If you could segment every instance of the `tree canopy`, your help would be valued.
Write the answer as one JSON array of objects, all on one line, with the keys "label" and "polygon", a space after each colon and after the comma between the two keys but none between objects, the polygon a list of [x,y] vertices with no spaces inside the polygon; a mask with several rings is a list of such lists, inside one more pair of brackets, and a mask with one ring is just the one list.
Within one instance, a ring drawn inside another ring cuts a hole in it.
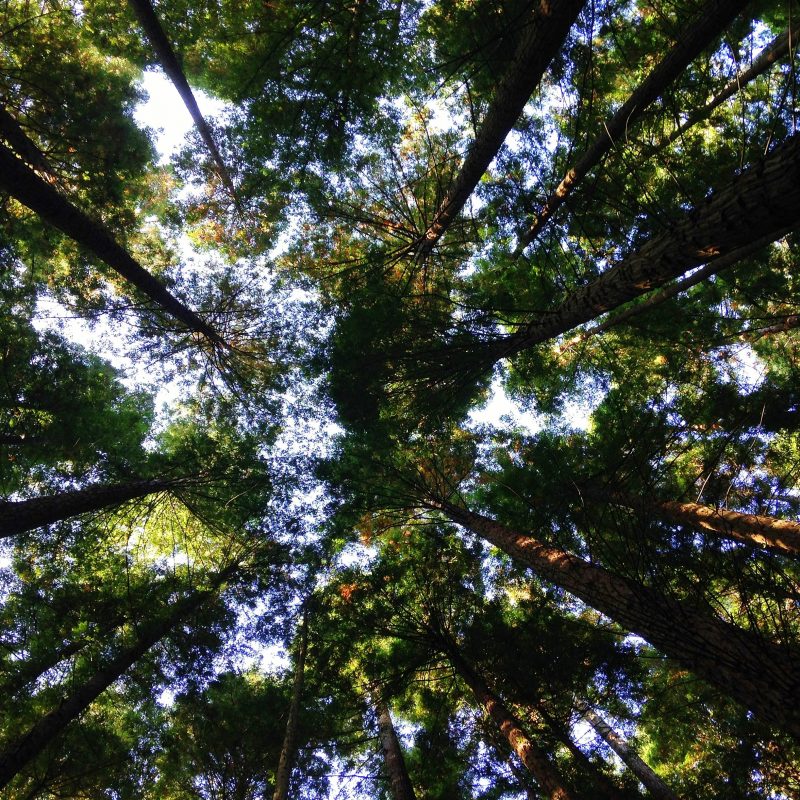
[{"label": "tree canopy", "polygon": [[[356,0],[337,2],[197,0],[9,0],[0,7],[0,697],[0,798],[454,800],[782,799],[800,797],[800,160],[797,0]],[[147,86],[168,82],[193,123],[180,146],[164,154],[158,130],[178,123],[167,107],[144,115]]]}]

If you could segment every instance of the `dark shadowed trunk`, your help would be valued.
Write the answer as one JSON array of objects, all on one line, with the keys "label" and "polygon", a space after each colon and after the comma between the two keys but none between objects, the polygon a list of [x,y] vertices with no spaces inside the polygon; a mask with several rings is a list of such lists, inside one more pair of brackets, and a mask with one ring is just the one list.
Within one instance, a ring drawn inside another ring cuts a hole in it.
[{"label": "dark shadowed trunk", "polygon": [[612,619],[624,628],[641,636],[663,652],[744,705],[762,718],[800,739],[800,711],[795,700],[800,694],[800,655],[787,648],[765,641],[758,632],[744,630],[718,619],[709,609],[671,598],[656,590],[585,561],[577,556],[512,530],[491,519],[438,499],[430,499],[427,504],[443,511],[451,520],[467,528],[533,569],[543,578],[554,583]]},{"label": "dark shadowed trunk", "polygon": [[686,25],[678,42],[608,121],[604,123],[601,130],[537,213],[531,227],[521,236],[515,255],[520,254],[527,244],[531,243],[590,170],[600,163],[603,158],[626,133],[645,111],[686,68],[730,23],[747,4],[748,0],[711,0],[700,17]]}]

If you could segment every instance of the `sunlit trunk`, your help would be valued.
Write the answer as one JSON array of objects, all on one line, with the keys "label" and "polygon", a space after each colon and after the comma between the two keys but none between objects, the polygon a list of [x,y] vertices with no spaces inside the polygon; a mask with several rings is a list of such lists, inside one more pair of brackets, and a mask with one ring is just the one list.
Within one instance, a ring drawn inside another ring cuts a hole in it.
[{"label": "sunlit trunk", "polygon": [[417,800],[408,774],[401,746],[397,736],[387,703],[378,695],[374,702],[377,713],[379,734],[385,766],[389,781],[392,800]]}]

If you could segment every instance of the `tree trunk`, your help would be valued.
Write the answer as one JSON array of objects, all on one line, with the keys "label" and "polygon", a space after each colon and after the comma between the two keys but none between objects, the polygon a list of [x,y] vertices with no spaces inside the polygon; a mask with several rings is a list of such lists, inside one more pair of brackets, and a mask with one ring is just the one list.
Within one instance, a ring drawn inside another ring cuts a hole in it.
[{"label": "tree trunk", "polygon": [[415,793],[408,774],[402,750],[393,723],[388,704],[377,694],[374,702],[378,718],[379,734],[385,767],[389,778],[390,790],[393,800],[416,800]]},{"label": "tree trunk", "polygon": [[120,505],[128,501],[168,490],[185,482],[174,479],[156,479],[129,482],[121,484],[97,485],[78,490],[63,492],[56,495],[32,498],[20,501],[12,501],[0,500],[0,539],[11,536],[78,515]]},{"label": "tree trunk", "polygon": [[453,521],[467,528],[533,569],[543,578],[559,586],[617,622],[624,628],[641,636],[663,652],[744,705],[762,718],[800,739],[800,709],[795,701],[800,694],[800,657],[788,648],[767,642],[756,632],[743,630],[717,618],[709,611],[669,597],[653,589],[587,562],[572,554],[507,528],[493,520],[442,500],[428,499],[428,506],[441,510]]},{"label": "tree trunk", "polygon": [[562,45],[571,27],[584,4],[584,0],[541,0],[526,21],[523,35],[506,73],[497,88],[491,104],[461,168],[429,227],[417,245],[419,255],[423,257],[432,249],[464,206],[522,112],[531,95],[539,84],[548,66]]},{"label": "tree trunk", "polygon": [[14,116],[13,117],[0,102],[0,139],[4,139],[16,153],[35,169],[46,174],[53,175],[53,171],[42,151],[38,147],[25,133]]},{"label": "tree trunk", "polygon": [[123,649],[95,674],[64,698],[59,706],[41,718],[23,735],[0,753],[0,789],[6,786],[26,765],[40,754],[66,727],[70,722],[79,717],[98,696],[117,680],[146,653],[180,623],[216,594],[220,586],[234,574],[237,566],[233,565],[214,577],[211,588],[196,592],[177,601],[166,617],[140,629],[133,644]]},{"label": "tree trunk", "polygon": [[297,646],[292,695],[283,744],[276,774],[276,784],[272,800],[288,800],[289,787],[293,764],[296,756],[296,745],[300,708],[304,682],[304,668],[307,650],[308,624],[308,610],[304,607]]},{"label": "tree trunk", "polygon": [[563,778],[544,752],[534,743],[523,728],[521,723],[502,701],[453,647],[449,647],[446,652],[447,658],[470,689],[478,703],[495,723],[504,737],[537,782],[546,796],[552,800],[574,800],[578,797],[572,790],[567,789]]},{"label": "tree trunk", "polygon": [[762,515],[747,514],[693,503],[632,497],[622,493],[611,492],[605,496],[613,503],[618,503],[634,510],[657,515],[686,526],[745,543],[753,547],[762,548],[785,555],[800,556],[800,522]]},{"label": "tree trunk", "polygon": [[217,146],[210,128],[202,115],[191,88],[184,74],[176,54],[172,48],[154,9],[149,0],[129,0],[129,4],[140,23],[165,73],[174,85],[191,116],[195,125],[211,155],[216,165],[219,176],[236,207],[241,212],[237,194],[221,154]]},{"label": "tree trunk", "polygon": [[708,118],[716,108],[739,91],[750,82],[766,71],[779,60],[790,53],[791,47],[796,46],[798,34],[800,34],[800,26],[796,22],[794,26],[775,38],[761,53],[748,68],[742,70],[709,102],[701,108],[694,111],[662,142],[647,157],[652,157],[681,137],[686,131],[699,122]]},{"label": "tree trunk", "polygon": [[741,174],[728,186],[714,193],[668,231],[652,237],[634,253],[626,257],[588,285],[575,289],[560,306],[525,325],[517,332],[491,345],[494,360],[512,355],[562,334],[677,277],[694,267],[717,260],[756,241],[763,244],[781,235],[800,221],[800,135],[794,135],[772,151],[765,159]]},{"label": "tree trunk", "polygon": [[519,255],[527,245],[531,243],[590,170],[595,167],[619,140],[625,137],[632,124],[638,120],[644,112],[687,67],[731,22],[747,4],[748,0],[711,0],[700,18],[686,25],[678,42],[608,121],[577,162],[568,172],[536,215],[533,223],[520,239],[515,255]]},{"label": "tree trunk", "polygon": [[159,307],[184,324],[187,328],[200,334],[216,345],[226,348],[225,342],[215,330],[169,292],[163,284],[146,270],[116,241],[111,233],[105,226],[91,218],[38,176],[4,145],[0,143],[0,187],[21,203],[36,213],[46,222],[64,233],[89,251],[135,286]]},{"label": "tree trunk", "polygon": [[588,704],[579,700],[576,705],[581,713],[599,735],[620,758],[656,800],[679,800],[676,796],[656,774],[623,739]]}]

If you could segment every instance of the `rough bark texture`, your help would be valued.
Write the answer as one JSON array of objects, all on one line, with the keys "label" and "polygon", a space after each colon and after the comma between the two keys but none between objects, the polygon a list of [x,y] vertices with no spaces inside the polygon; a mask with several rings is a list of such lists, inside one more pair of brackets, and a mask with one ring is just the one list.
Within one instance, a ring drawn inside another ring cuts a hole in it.
[{"label": "rough bark texture", "polygon": [[576,706],[598,734],[620,758],[628,767],[656,800],[678,800],[678,798],[650,767],[641,759],[636,751],[628,745],[626,741],[609,726],[607,722],[599,715],[585,702],[579,701]]},{"label": "rough bark texture", "polygon": [[202,114],[176,55],[149,0],[128,0],[130,5],[141,25],[165,73],[178,91],[183,102],[190,114],[197,129],[216,164],[219,175],[228,193],[240,211],[238,198],[229,173],[209,127]]},{"label": "rough bark texture", "polygon": [[534,743],[523,728],[522,724],[486,683],[454,649],[450,648],[446,654],[454,668],[471,690],[476,700],[498,727],[503,736],[539,785],[543,793],[552,800],[576,800],[579,796],[566,787],[564,779],[542,750]]},{"label": "rough bark texture", "polygon": [[146,270],[116,241],[111,233],[105,226],[91,218],[38,176],[4,145],[0,143],[0,187],[21,203],[36,213],[46,222],[64,233],[93,254],[136,287],[158,306],[185,325],[219,346],[226,347],[225,343],[216,331],[170,293],[163,284]]},{"label": "rough bark texture", "polygon": [[374,702],[378,717],[379,734],[386,772],[389,778],[390,791],[393,800],[416,800],[416,796],[408,774],[402,750],[393,723],[388,705],[378,694]]},{"label": "rough bark texture", "polygon": [[800,654],[784,647],[767,642],[755,632],[741,629],[716,618],[710,610],[668,597],[658,591],[589,563],[574,555],[507,528],[491,519],[444,501],[433,499],[428,501],[431,507],[440,509],[453,521],[467,528],[533,569],[543,578],[559,586],[617,622],[624,628],[641,636],[657,648],[744,705],[764,720],[781,728],[800,740],[800,710],[795,700],[800,694]]},{"label": "rough bark texture", "polygon": [[742,70],[707,104],[691,113],[679,127],[649,155],[652,156],[678,139],[689,129],[696,124],[709,117],[715,109],[739,91],[750,82],[765,72],[781,59],[789,54],[791,48],[796,46],[800,26],[796,22],[793,27],[776,37],[761,53],[748,68]]},{"label": "rough bark texture", "polygon": [[689,269],[718,260],[755,242],[765,244],[800,223],[800,135],[794,135],[772,151],[765,159],[741,174],[728,186],[714,193],[669,230],[651,238],[636,251],[609,269],[593,282],[572,292],[563,303],[552,312],[543,315],[494,345],[494,357],[506,357],[567,332],[573,328],[679,277]]},{"label": "rough bark texture", "polygon": [[536,215],[533,223],[521,237],[516,252],[517,256],[534,239],[591,169],[595,167],[618,141],[626,136],[630,127],[644,112],[708,45],[722,32],[747,4],[748,0],[713,0],[707,4],[703,14],[684,29],[684,35],[611,118],[566,175]]},{"label": "rough bark texture", "polygon": [[21,501],[10,501],[0,500],[0,538],[11,536],[81,514],[119,505],[131,500],[168,490],[180,484],[178,480],[157,479],[130,482],[122,484],[96,485],[79,490],[63,492],[56,495],[33,498]]},{"label": "rough bark texture", "polygon": [[66,727],[69,723],[80,716],[97,697],[119,678],[149,650],[170,632],[177,625],[215,595],[218,589],[236,570],[233,566],[217,575],[211,588],[193,593],[175,603],[165,618],[140,628],[134,643],[122,650],[86,681],[64,698],[59,706],[44,716],[26,733],[0,753],[0,789],[6,786],[28,763],[39,755]]},{"label": "rough bark texture", "polygon": [[273,800],[288,800],[291,774],[296,755],[298,726],[301,701],[304,683],[304,673],[308,639],[308,611],[304,609],[298,637],[292,695],[283,744],[276,773],[276,783],[273,795]]},{"label": "rough bark texture", "polygon": [[423,256],[429,252],[461,211],[522,112],[531,95],[540,82],[548,66],[562,45],[571,27],[584,4],[584,0],[540,0],[526,23],[525,30],[507,72],[498,86],[488,111],[478,131],[461,168],[428,229],[418,244],[419,253]]}]

